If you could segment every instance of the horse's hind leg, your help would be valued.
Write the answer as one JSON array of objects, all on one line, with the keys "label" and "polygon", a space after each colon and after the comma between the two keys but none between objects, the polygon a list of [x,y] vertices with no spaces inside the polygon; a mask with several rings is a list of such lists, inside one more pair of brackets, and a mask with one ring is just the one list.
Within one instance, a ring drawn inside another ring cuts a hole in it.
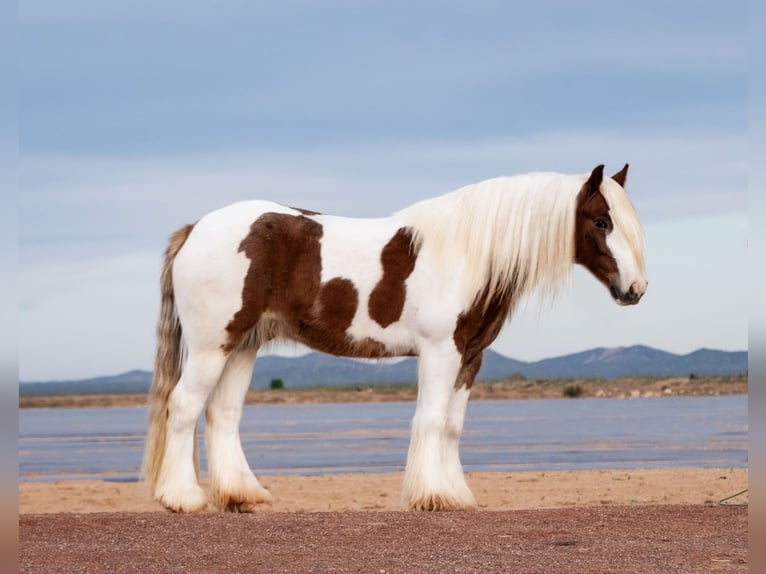
[{"label": "horse's hind leg", "polygon": [[205,436],[208,458],[208,465],[214,502],[219,509],[240,512],[251,512],[272,502],[272,495],[262,487],[251,471],[241,446],[239,427],[244,400],[251,379],[253,366],[257,351],[256,347],[234,352],[227,363],[222,376],[211,397],[206,413],[206,429]]},{"label": "horse's hind leg", "polygon": [[165,452],[156,490],[156,497],[167,509],[183,512],[197,512],[207,509],[207,497],[198,482],[196,459],[196,426],[209,395],[221,376],[226,360],[226,355],[219,349],[205,351],[189,348],[181,377],[169,399],[166,443]]}]

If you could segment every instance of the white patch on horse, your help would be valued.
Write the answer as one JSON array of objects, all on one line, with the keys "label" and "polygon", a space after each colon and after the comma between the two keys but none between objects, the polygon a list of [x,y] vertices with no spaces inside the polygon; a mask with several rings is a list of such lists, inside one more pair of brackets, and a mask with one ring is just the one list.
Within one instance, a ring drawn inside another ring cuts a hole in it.
[{"label": "white patch on horse", "polygon": [[351,281],[357,290],[359,303],[351,324],[347,331],[351,338],[359,342],[369,337],[383,344],[391,355],[408,354],[415,350],[416,343],[411,331],[407,326],[410,321],[406,306],[399,320],[384,328],[370,317],[368,303],[371,293],[383,276],[383,269],[381,263],[381,254],[384,247],[401,226],[391,219],[354,219],[320,215],[312,218],[322,225],[324,232],[320,241],[322,265],[321,282],[324,283],[336,277],[340,277]]}]

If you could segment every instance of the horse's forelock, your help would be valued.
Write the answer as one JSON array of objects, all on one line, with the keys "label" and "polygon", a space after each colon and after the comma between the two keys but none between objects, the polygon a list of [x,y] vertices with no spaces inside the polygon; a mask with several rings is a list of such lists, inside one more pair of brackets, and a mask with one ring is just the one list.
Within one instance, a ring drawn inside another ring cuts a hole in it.
[{"label": "horse's forelock", "polygon": [[607,178],[601,185],[601,192],[607,203],[614,226],[620,229],[624,235],[636,259],[642,270],[644,269],[644,243],[643,230],[637,213],[627,193],[619,183]]}]

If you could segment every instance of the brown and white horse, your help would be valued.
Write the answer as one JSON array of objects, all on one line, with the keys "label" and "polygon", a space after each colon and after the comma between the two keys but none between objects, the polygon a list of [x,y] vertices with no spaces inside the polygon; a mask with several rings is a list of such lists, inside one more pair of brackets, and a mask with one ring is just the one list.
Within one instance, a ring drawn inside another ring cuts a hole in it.
[{"label": "brown and white horse", "polygon": [[353,357],[418,356],[418,393],[401,499],[407,508],[424,510],[474,508],[476,501],[465,481],[458,450],[469,392],[481,364],[483,350],[494,340],[520,300],[534,291],[553,294],[566,283],[575,262],[587,267],[620,305],[638,304],[646,288],[641,224],[624,188],[628,165],[609,179],[600,164],[590,175],[535,173],[485,181],[421,202],[383,219],[352,219],[319,214],[263,201],[243,201],[215,211],[172,235],[161,279],[162,296],[156,364],[150,396],[150,419],[142,473],[153,497],[170,510],[190,512],[206,509],[207,498],[198,481],[196,422],[206,407],[206,443],[213,500],[219,509],[251,511],[273,499],[251,471],[240,444],[239,426],[243,404],[258,349],[273,340],[294,340],[323,352]]}]

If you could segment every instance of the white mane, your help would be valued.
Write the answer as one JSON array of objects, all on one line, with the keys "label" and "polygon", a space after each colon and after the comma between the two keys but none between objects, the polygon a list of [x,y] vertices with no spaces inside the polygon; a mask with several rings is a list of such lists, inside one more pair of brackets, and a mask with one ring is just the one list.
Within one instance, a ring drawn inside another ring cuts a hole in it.
[{"label": "white mane", "polygon": [[422,201],[396,214],[414,230],[414,240],[444,274],[453,272],[459,256],[465,254],[467,296],[472,303],[485,294],[490,296],[501,293],[514,282],[515,299],[521,298],[535,288],[540,289],[544,295],[555,295],[570,277],[574,256],[574,234],[576,197],[587,177],[548,173],[533,173],[525,175],[496,178],[469,185],[440,197]]}]

